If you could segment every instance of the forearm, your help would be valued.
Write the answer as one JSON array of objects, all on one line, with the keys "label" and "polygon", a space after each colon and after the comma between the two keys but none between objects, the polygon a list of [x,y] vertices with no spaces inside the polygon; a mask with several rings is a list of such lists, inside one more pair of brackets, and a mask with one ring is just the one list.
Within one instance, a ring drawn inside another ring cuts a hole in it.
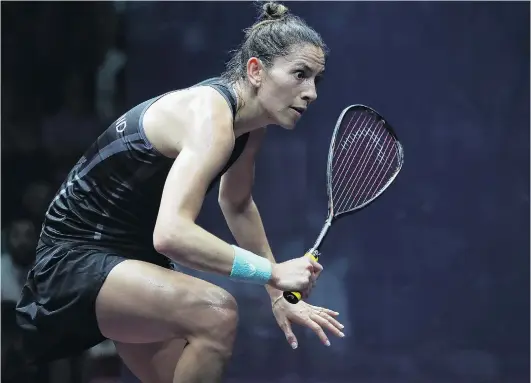
[{"label": "forearm", "polygon": [[[238,207],[233,206],[229,203],[220,202],[221,209],[231,232],[236,240],[239,246],[245,249],[268,259],[273,263],[276,263],[268,241],[259,211],[255,203],[251,200],[248,204]],[[273,299],[283,292],[266,284],[266,290]]]},{"label": "forearm", "polygon": [[229,244],[213,235],[194,223],[184,223],[179,225],[164,237],[154,235],[155,250],[180,264],[193,269],[207,272],[211,272],[227,276],[231,275],[234,259],[234,250]]}]

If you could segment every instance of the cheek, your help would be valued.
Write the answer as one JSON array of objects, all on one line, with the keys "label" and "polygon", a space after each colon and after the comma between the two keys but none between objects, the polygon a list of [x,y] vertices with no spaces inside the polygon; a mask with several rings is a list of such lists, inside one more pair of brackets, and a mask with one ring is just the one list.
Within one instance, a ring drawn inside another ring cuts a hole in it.
[{"label": "cheek", "polygon": [[262,90],[262,102],[267,109],[271,111],[284,111],[292,105],[297,94],[297,87],[289,77],[285,75],[274,75],[270,82],[264,83]]},{"label": "cheek", "polygon": [[285,103],[286,95],[286,91],[283,86],[276,85],[263,89],[263,101],[267,106],[268,109],[274,110],[278,110]]},{"label": "cheek", "polygon": [[290,83],[286,82],[285,82],[277,88],[276,97],[279,102],[283,104],[287,104],[289,105],[293,104],[293,101],[297,94],[297,87]]}]

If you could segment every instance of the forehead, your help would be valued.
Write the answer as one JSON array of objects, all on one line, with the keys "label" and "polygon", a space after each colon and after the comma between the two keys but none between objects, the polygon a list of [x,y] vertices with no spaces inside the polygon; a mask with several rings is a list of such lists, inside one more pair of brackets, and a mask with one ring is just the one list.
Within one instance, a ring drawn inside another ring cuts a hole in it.
[{"label": "forehead", "polygon": [[279,64],[288,65],[300,65],[309,67],[312,70],[316,72],[322,72],[325,67],[325,55],[322,49],[316,46],[308,44],[302,45],[297,45],[292,48],[290,53],[283,57],[279,58]]}]

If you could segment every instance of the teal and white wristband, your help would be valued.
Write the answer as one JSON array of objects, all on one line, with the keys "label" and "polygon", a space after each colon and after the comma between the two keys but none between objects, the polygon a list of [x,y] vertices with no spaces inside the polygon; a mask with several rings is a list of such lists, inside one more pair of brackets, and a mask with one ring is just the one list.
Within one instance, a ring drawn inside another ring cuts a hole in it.
[{"label": "teal and white wristband", "polygon": [[235,251],[235,256],[230,277],[234,281],[266,285],[269,281],[272,273],[272,266],[269,260],[237,246],[231,245]]}]

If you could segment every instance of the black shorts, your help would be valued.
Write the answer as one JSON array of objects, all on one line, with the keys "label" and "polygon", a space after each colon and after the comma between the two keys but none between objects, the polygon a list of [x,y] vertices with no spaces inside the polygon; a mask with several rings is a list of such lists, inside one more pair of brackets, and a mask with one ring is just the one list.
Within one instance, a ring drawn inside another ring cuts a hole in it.
[{"label": "black shorts", "polygon": [[118,264],[127,259],[139,259],[167,268],[171,267],[169,260],[160,254],[146,253],[142,256],[134,256],[85,242],[51,242],[41,240],[38,245],[36,263],[28,274],[27,280],[16,308],[17,322],[23,333],[24,357],[27,363],[38,364],[77,355],[105,340],[98,327],[95,310],[95,300],[109,272]]}]

